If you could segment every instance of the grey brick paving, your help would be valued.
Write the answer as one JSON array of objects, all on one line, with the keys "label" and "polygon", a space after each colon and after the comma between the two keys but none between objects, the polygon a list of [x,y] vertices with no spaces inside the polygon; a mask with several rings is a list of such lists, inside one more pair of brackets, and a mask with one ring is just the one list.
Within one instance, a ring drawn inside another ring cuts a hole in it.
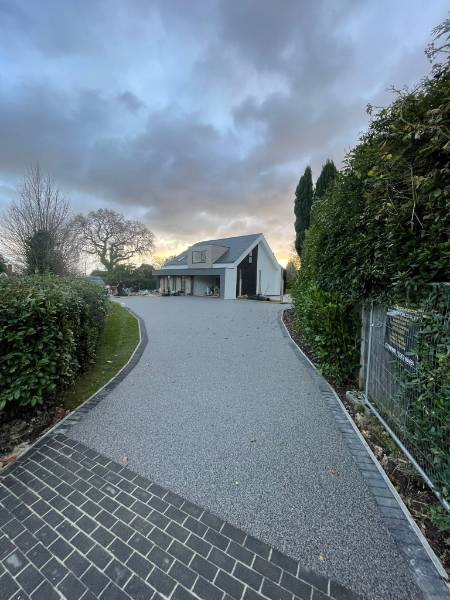
[{"label": "grey brick paving", "polygon": [[270,600],[357,599],[357,595],[337,583],[310,571],[265,543],[232,526],[213,514],[112,461],[64,434],[54,433],[43,438],[24,456],[0,474],[0,600],[24,599],[41,600],[65,599],[70,600],[114,599],[152,600],[157,598],[219,600]]}]

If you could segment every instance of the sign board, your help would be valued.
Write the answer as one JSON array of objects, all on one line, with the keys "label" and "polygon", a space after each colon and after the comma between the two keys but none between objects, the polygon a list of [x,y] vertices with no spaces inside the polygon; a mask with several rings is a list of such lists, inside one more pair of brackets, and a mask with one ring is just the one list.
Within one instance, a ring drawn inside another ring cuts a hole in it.
[{"label": "sign board", "polygon": [[416,321],[418,315],[416,311],[399,307],[395,307],[387,310],[386,320],[385,339],[384,345],[386,350],[402,362],[411,367],[415,367],[416,361],[416,357],[414,352],[415,346]]}]

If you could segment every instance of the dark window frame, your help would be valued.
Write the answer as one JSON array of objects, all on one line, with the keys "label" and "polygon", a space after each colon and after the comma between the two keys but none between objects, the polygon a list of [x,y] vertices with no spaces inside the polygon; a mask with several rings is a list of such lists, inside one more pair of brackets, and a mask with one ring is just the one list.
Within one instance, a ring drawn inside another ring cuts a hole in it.
[{"label": "dark window frame", "polygon": [[[192,263],[195,264],[199,264],[206,263],[206,250],[198,251],[200,250],[192,251]],[[200,260],[196,260],[198,255],[200,255]]]}]

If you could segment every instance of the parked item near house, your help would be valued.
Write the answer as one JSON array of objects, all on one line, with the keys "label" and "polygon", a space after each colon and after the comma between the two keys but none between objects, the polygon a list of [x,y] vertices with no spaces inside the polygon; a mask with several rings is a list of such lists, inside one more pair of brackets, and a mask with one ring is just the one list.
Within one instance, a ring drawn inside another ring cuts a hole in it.
[{"label": "parked item near house", "polygon": [[129,290],[120,282],[119,284],[118,282],[117,288],[116,295],[120,297],[121,296],[128,296],[129,294]]},{"label": "parked item near house", "polygon": [[264,301],[270,301],[270,297],[261,295],[262,294],[258,294],[249,296],[250,301],[251,300]]},{"label": "parked item near house", "polygon": [[263,234],[255,234],[198,242],[173,259],[165,263],[161,269],[152,272],[159,277],[161,295],[173,295],[173,292],[184,295],[219,297],[225,299],[234,299],[245,296],[249,297],[254,296],[278,297],[284,293],[284,270],[276,259]]}]

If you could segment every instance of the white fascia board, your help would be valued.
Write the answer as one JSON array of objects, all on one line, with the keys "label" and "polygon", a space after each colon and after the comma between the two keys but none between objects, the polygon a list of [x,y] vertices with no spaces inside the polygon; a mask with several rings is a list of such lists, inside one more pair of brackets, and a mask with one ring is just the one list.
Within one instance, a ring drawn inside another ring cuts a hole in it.
[{"label": "white fascia board", "polygon": [[168,269],[173,270],[180,270],[185,269],[189,266],[186,264],[182,265],[182,264],[178,265],[172,265],[162,266],[160,270],[164,270]]},{"label": "white fascia board", "polygon": [[[172,265],[164,266],[159,270],[184,270],[194,268],[202,268],[196,266],[190,267],[186,264],[184,265]],[[227,268],[231,268],[235,266],[235,264],[233,263],[214,263],[211,268],[218,268],[216,269]]]}]

